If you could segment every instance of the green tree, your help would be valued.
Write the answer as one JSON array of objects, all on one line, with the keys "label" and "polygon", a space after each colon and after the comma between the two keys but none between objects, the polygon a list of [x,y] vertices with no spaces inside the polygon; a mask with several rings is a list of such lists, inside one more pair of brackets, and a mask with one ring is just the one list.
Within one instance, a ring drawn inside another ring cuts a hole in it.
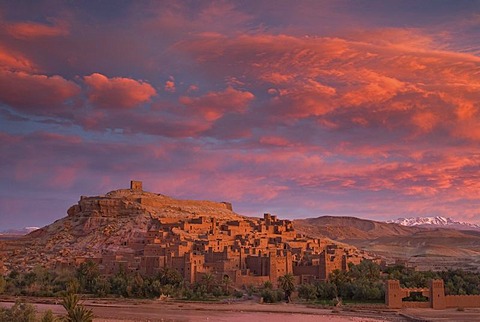
[{"label": "green tree", "polygon": [[4,277],[0,275],[0,294],[3,294],[5,291],[7,282],[6,281]]},{"label": "green tree", "polygon": [[100,297],[104,297],[110,293],[111,289],[110,283],[108,279],[102,276],[103,277],[97,277],[94,281],[93,291],[95,295]]},{"label": "green tree", "polygon": [[100,276],[98,266],[94,261],[88,260],[81,264],[77,270],[77,278],[80,283],[81,290],[90,293],[94,293],[94,282],[96,278]]},{"label": "green tree", "polygon": [[349,290],[349,286],[350,278],[347,272],[340,270],[336,269],[330,274],[329,278],[330,282],[334,285],[335,293],[335,297],[348,297]]},{"label": "green tree", "polygon": [[285,294],[285,298],[287,302],[287,303],[291,301],[291,295],[295,289],[295,278],[293,274],[289,273],[286,274],[278,278],[279,287],[283,290]]},{"label": "green tree", "polygon": [[378,281],[380,278],[380,267],[376,264],[368,260],[364,260],[357,265],[349,265],[349,276],[353,279],[365,279],[369,281]]},{"label": "green tree", "polygon": [[129,279],[129,285],[127,286],[127,290],[129,297],[143,297],[145,296],[144,289],[145,281],[143,277],[139,274],[138,273],[131,279]]},{"label": "green tree", "polygon": [[316,288],[317,298],[321,300],[331,300],[337,296],[337,292],[336,287],[333,283],[329,282],[319,281],[315,281],[314,284]]},{"label": "green tree", "polygon": [[179,286],[183,283],[183,278],[180,273],[176,269],[165,267],[159,273],[158,278],[163,286],[168,284],[172,285]]},{"label": "green tree", "polygon": [[111,290],[112,293],[117,295],[126,297],[128,296],[127,292],[128,282],[126,276],[123,274],[115,274],[117,275],[111,277],[109,281],[110,282]]}]

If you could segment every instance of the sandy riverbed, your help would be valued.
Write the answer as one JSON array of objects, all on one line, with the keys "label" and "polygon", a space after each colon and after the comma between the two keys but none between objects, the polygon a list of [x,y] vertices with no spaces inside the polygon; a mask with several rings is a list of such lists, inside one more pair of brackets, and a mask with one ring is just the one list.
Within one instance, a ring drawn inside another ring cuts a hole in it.
[{"label": "sandy riverbed", "polygon": [[[92,309],[95,315],[95,322],[132,321],[152,321],[188,322],[199,321],[238,322],[242,321],[253,322],[262,322],[273,321],[277,322],[312,321],[346,322],[413,321],[480,321],[480,309],[466,309],[465,311],[449,310],[415,309],[406,309],[397,311],[378,308],[368,309],[354,309],[346,307],[340,310],[324,309],[301,304],[259,304],[253,301],[246,301],[227,303],[171,302],[144,300],[101,300],[91,299],[83,302],[84,305]],[[55,299],[24,298],[26,302],[34,304],[40,313],[50,309],[56,314],[65,314],[63,307],[55,303]],[[12,299],[8,298],[0,301],[0,306],[9,306],[13,304]],[[411,320],[406,316],[415,318]]]}]

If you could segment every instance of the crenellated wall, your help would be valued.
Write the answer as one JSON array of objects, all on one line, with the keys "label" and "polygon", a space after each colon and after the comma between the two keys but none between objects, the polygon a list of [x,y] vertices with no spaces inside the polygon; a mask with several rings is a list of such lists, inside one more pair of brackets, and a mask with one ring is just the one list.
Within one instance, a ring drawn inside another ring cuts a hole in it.
[{"label": "crenellated wall", "polygon": [[[385,303],[390,308],[398,309],[403,308],[426,308],[441,309],[461,307],[464,308],[480,307],[480,295],[445,295],[444,281],[440,279],[435,280],[430,280],[430,288],[420,288],[416,289],[412,288],[401,288],[398,280],[387,280],[386,285]],[[403,301],[402,299],[409,296],[411,292],[420,292],[425,296],[429,298],[429,302],[413,302]]]}]

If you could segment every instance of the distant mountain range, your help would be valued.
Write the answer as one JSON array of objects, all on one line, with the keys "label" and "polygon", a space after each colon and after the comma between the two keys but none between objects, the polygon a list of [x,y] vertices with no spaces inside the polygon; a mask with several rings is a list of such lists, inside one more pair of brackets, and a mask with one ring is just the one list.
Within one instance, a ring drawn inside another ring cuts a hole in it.
[{"label": "distant mountain range", "polygon": [[[436,226],[423,223],[418,225],[407,226],[396,223],[389,223],[351,217],[324,216],[316,218],[298,219],[293,221],[298,232],[314,237],[322,238],[326,237],[330,239],[354,246],[362,250],[389,258],[406,259],[424,269],[434,269],[437,262],[441,269],[449,268],[454,269],[459,268],[476,270],[480,265],[480,229],[475,229],[471,226],[461,229],[452,229],[456,226]],[[441,221],[444,222],[455,222],[453,219]],[[430,220],[424,222],[434,222]]]},{"label": "distant mountain range", "polygon": [[433,217],[419,217],[401,218],[394,220],[387,221],[387,223],[394,223],[399,224],[403,226],[413,227],[436,228],[448,228],[460,230],[475,230],[480,231],[480,225],[466,222],[457,221],[451,218],[447,218],[439,216]]},{"label": "distant mountain range", "polygon": [[38,227],[23,227],[25,228],[17,229],[12,229],[1,231],[0,232],[0,236],[4,235],[13,236],[18,236],[25,235],[29,233],[38,229],[40,228]]}]

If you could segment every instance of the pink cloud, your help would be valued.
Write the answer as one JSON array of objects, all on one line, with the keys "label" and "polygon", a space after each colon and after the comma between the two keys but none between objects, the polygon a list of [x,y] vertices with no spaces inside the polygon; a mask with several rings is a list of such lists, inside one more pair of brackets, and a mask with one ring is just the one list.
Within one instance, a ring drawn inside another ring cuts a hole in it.
[{"label": "pink cloud", "polygon": [[75,164],[71,164],[68,166],[59,166],[55,168],[54,172],[51,177],[51,179],[48,184],[49,186],[57,188],[61,187],[65,189],[72,187],[81,172],[85,169],[85,164],[79,162]]},{"label": "pink cloud", "polygon": [[6,28],[7,32],[11,34],[13,37],[21,39],[28,39],[46,37],[52,37],[65,36],[69,34],[69,28],[67,23],[63,21],[55,21],[55,25],[48,25],[39,23],[31,22],[20,22],[7,25]]},{"label": "pink cloud", "polygon": [[[269,124],[284,122],[291,125],[301,119],[315,117],[320,126],[331,129],[361,128],[366,129],[382,128],[388,131],[404,131],[406,139],[412,132],[420,136],[446,132],[451,139],[479,140],[479,136],[475,126],[480,123],[480,115],[477,111],[480,83],[476,70],[480,57],[471,54],[449,51],[437,44],[437,39],[416,29],[385,28],[347,35],[344,39],[321,37],[299,37],[260,33],[253,35],[240,34],[231,38],[220,34],[201,34],[195,39],[175,45],[176,50],[187,51],[211,76],[226,78],[242,74],[242,87],[254,93],[256,87],[272,95],[262,111]],[[231,60],[241,62],[232,66]]]},{"label": "pink cloud", "polygon": [[4,47],[0,46],[0,69],[14,71],[20,71],[31,72],[35,70],[34,63],[30,60],[24,57],[21,53],[13,51]]},{"label": "pink cloud", "polygon": [[156,90],[149,84],[143,81],[139,81],[132,79],[119,77],[109,78],[99,73],[95,73],[84,77],[85,82],[89,88],[89,92],[88,97],[90,102],[100,107],[110,109],[121,108],[133,108],[143,103],[149,102],[151,98],[157,94]]},{"label": "pink cloud", "polygon": [[210,92],[200,97],[195,97],[195,98],[184,96],[180,98],[180,103],[188,107],[190,112],[201,115],[208,121],[214,121],[222,117],[226,113],[240,113],[245,112],[248,107],[248,104],[254,99],[254,95],[247,91],[241,91],[228,87],[225,91],[219,92]]},{"label": "pink cloud", "polygon": [[0,71],[0,101],[1,101],[19,110],[39,115],[48,115],[58,112],[65,101],[73,98],[80,93],[80,89],[78,85],[59,76],[33,75],[20,71],[16,72],[4,71]]},{"label": "pink cloud", "polygon": [[[478,216],[479,184],[477,147],[480,137],[478,56],[456,52],[438,44],[436,38],[417,29],[369,29],[355,34],[342,31],[343,38],[312,36],[258,25],[234,5],[222,2],[190,8],[181,3],[148,6],[149,17],[141,27],[125,33],[101,22],[91,27],[72,25],[72,33],[55,30],[60,24],[25,26],[18,24],[15,31],[3,35],[16,50],[0,51],[0,99],[23,112],[49,114],[69,112],[69,121],[81,126],[86,136],[96,138],[90,142],[49,134],[25,136],[20,139],[0,138],[9,147],[3,150],[4,177],[12,176],[19,185],[31,183],[40,187],[73,189],[79,184],[86,194],[92,186],[102,186],[101,192],[117,187],[121,177],[124,185],[132,175],[150,180],[152,190],[176,196],[211,199],[231,199],[243,204],[260,203],[260,208],[285,207],[284,214],[290,209],[319,214],[327,210],[344,214],[365,213],[436,212],[440,214]],[[70,100],[80,94],[79,87],[66,76],[56,76],[57,70],[69,75],[85,75],[82,86],[92,106],[70,109]],[[38,102],[29,97],[29,88],[40,88],[39,83],[45,84]],[[144,75],[148,82],[124,77],[110,78],[104,75]],[[99,42],[106,45],[101,51],[94,51]],[[155,100],[148,108],[133,108]],[[56,92],[52,88],[70,88],[76,89]],[[24,96],[12,94],[16,87]],[[247,29],[235,28],[253,22]],[[5,108],[0,116],[9,118]],[[153,14],[149,9],[159,6]]]},{"label": "pink cloud", "polygon": [[167,80],[164,87],[165,91],[172,93],[174,93],[176,90],[175,84],[174,80]]},{"label": "pink cloud", "polygon": [[277,146],[289,146],[291,143],[285,138],[277,136],[265,136],[260,138],[259,142],[263,144]]},{"label": "pink cloud", "polygon": [[198,3],[195,11],[189,11],[189,4],[176,2],[168,3],[152,3],[149,9],[150,15],[144,22],[144,28],[148,30],[168,30],[168,36],[172,37],[172,34],[191,33],[192,29],[196,33],[223,33],[221,34],[233,33],[242,28],[245,24],[249,22],[252,17],[236,8],[236,4],[220,1],[222,2],[212,2]]}]

